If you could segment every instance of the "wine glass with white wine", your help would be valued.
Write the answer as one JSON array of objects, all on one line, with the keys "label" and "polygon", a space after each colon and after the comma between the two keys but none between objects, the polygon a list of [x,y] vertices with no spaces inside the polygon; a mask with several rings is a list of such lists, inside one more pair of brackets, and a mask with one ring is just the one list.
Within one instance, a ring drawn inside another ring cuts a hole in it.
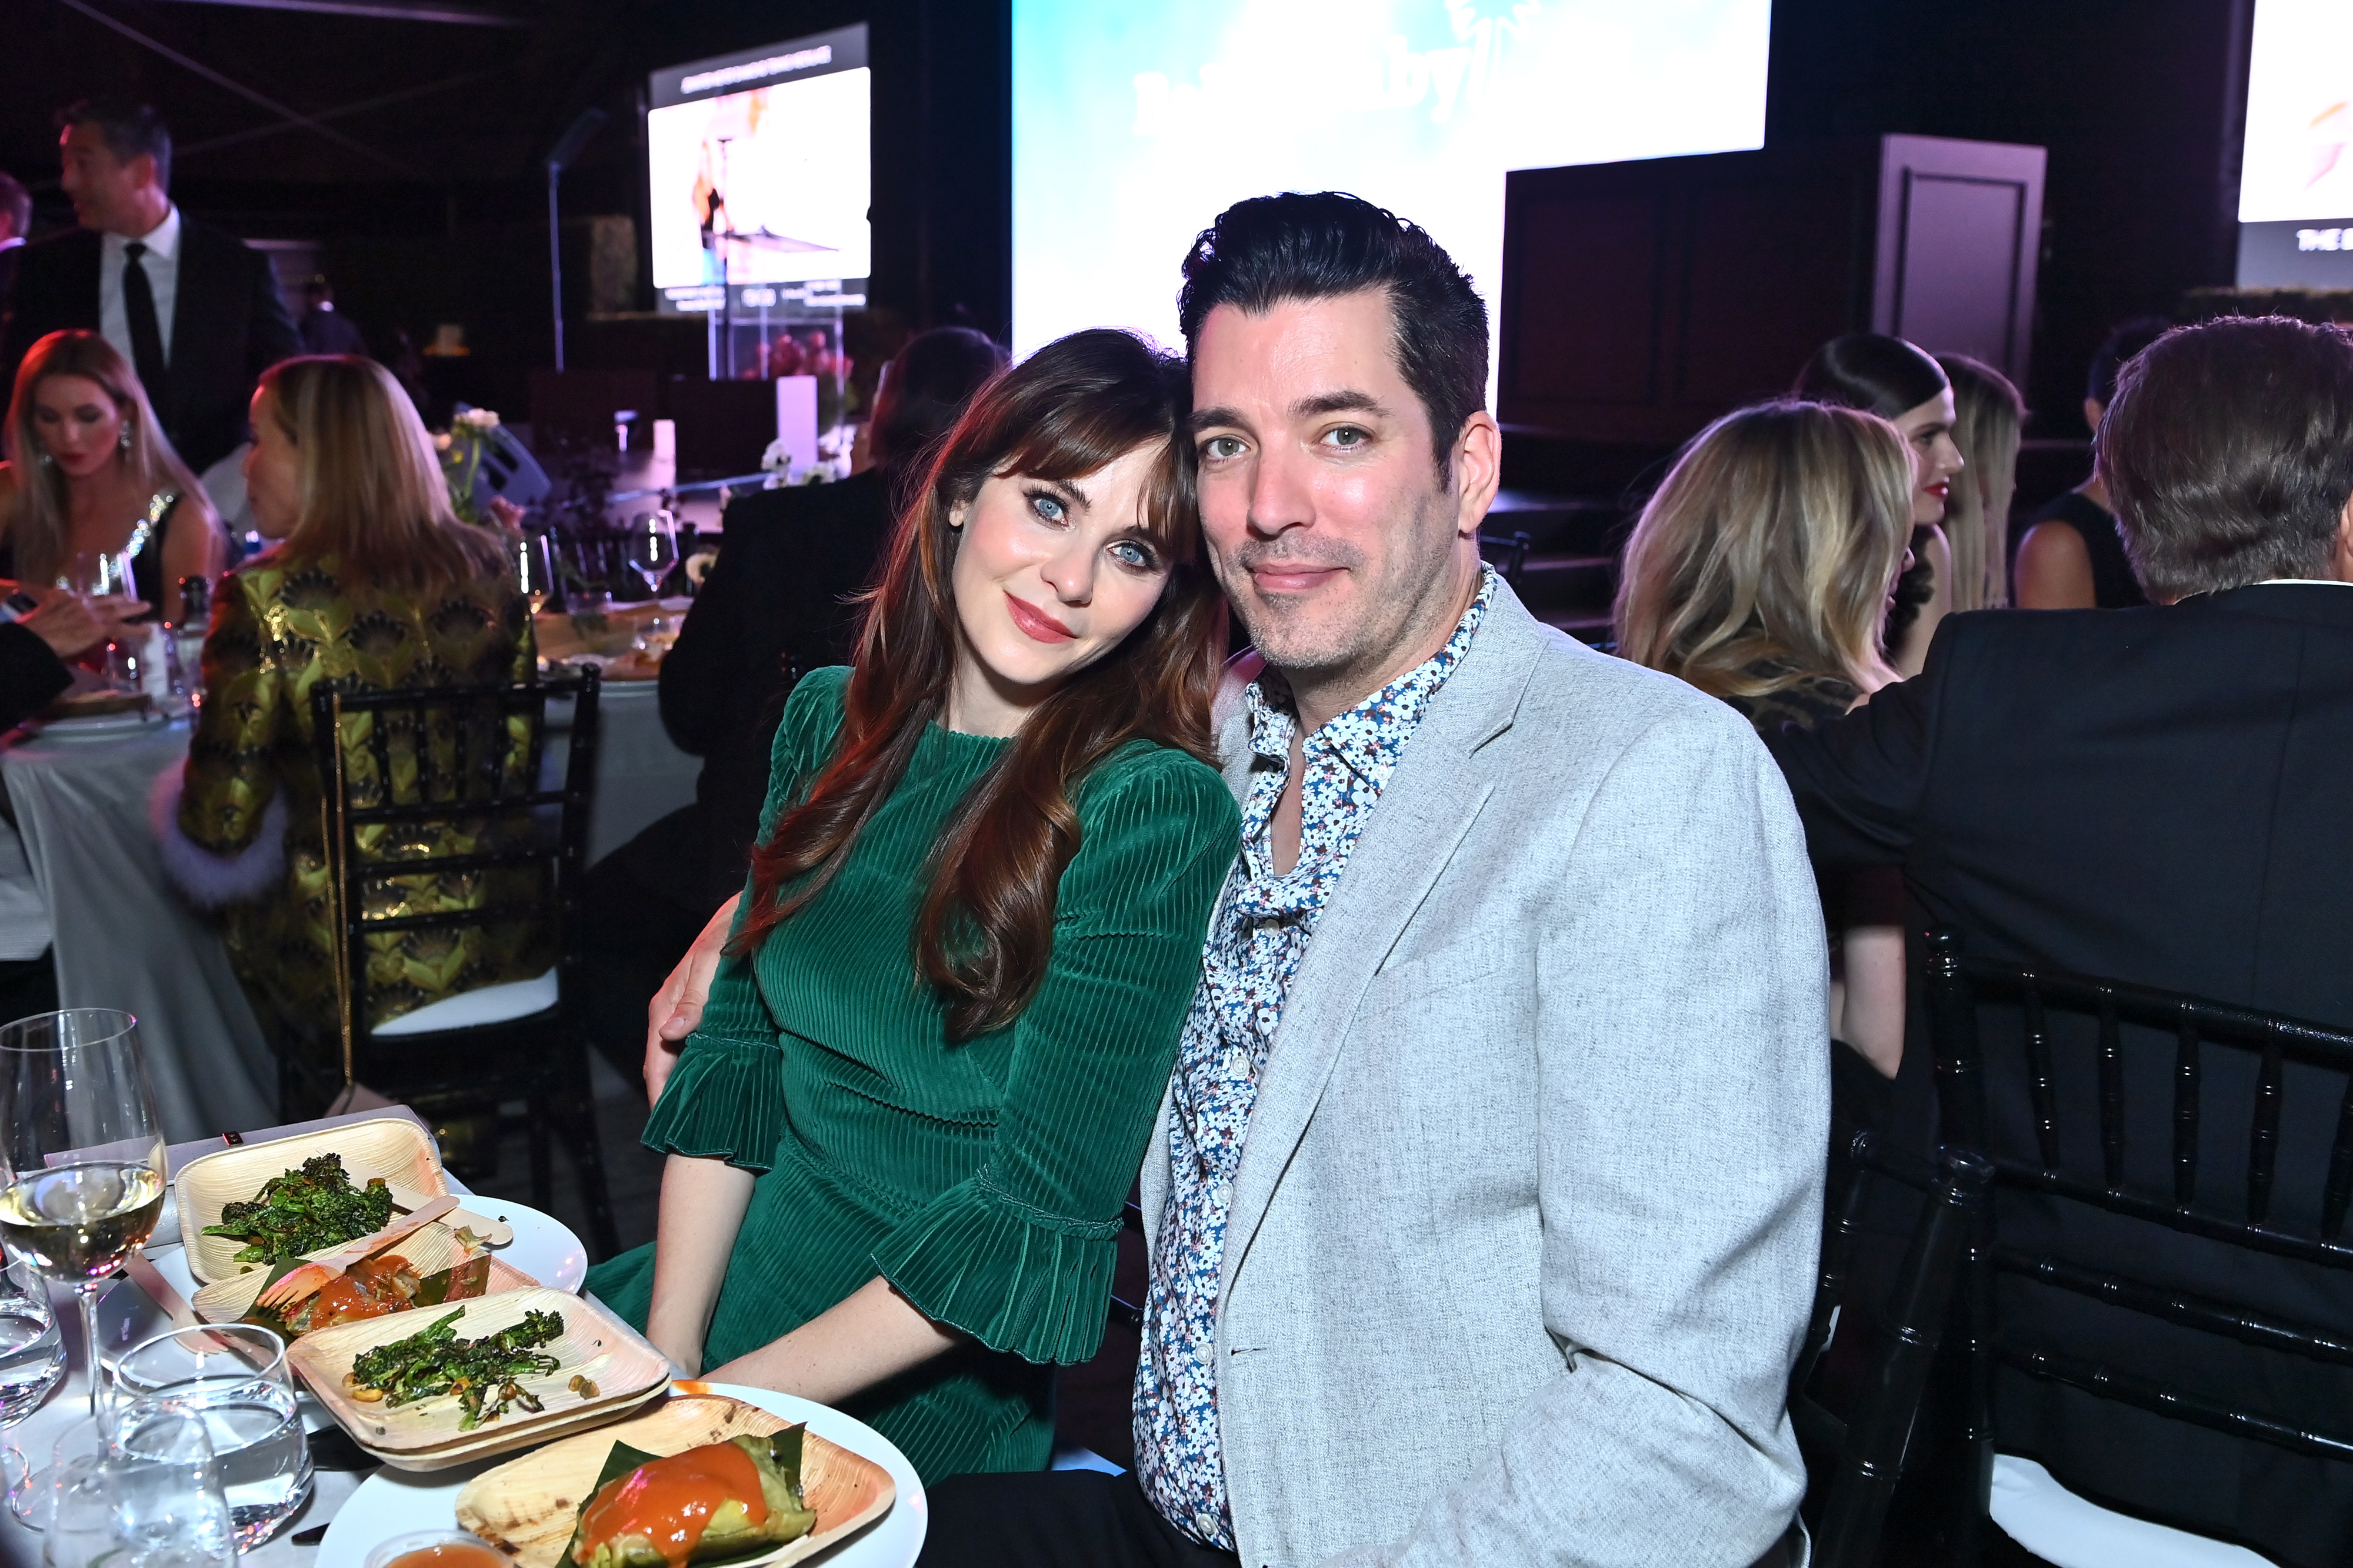
[{"label": "wine glass with white wine", "polygon": [[646,581],[649,598],[659,595],[660,584],[679,563],[676,517],[666,509],[639,514],[633,519],[628,542],[630,565]]},{"label": "wine glass with white wine", "polygon": [[527,532],[517,538],[512,546],[517,568],[517,586],[525,597],[533,615],[539,614],[554,591],[555,576],[551,542],[546,535]]},{"label": "wine glass with white wine", "polygon": [[98,1356],[98,1303],[100,1288],[154,1228],[165,1194],[164,1142],[131,1014],[111,1009],[84,1008],[43,1014],[0,1026],[0,1236],[11,1257],[25,1260],[47,1279],[69,1284],[79,1295],[91,1415],[98,1415],[105,1376]]}]

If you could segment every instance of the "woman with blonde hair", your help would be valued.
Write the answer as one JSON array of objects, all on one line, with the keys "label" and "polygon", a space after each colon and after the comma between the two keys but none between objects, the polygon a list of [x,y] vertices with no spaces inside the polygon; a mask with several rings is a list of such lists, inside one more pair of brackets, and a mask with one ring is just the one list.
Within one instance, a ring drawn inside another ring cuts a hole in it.
[{"label": "woman with blonde hair", "polygon": [[1948,498],[1944,527],[1953,562],[1951,609],[1955,612],[2007,606],[2010,601],[2008,530],[2025,406],[2017,388],[1997,370],[1968,355],[1947,353],[1935,356],[1951,383],[1956,412],[1952,437],[1966,463]]},{"label": "woman with blonde hair", "polygon": [[[233,963],[258,1012],[281,1042],[324,1042],[337,1017],[337,985],[310,694],[324,680],[350,691],[529,680],[536,669],[530,618],[497,534],[456,518],[429,438],[405,392],[383,366],[355,356],[286,360],[264,374],[251,407],[255,443],[244,464],[250,506],[261,533],[280,542],[223,580],[203,653],[206,698],[185,770],[159,787],[154,812],[166,869],[195,903],[223,909]],[[530,931],[469,931],[421,939],[406,933],[370,938],[367,1028],[449,995],[538,975],[551,962]],[[463,875],[406,891],[417,913],[476,906],[492,893],[480,875]],[[416,847],[418,854],[472,854],[472,838],[451,830]],[[346,740],[354,768],[373,772],[364,743]]]},{"label": "woman with blonde hair", "polygon": [[122,354],[96,331],[63,330],[37,340],[17,371],[5,421],[7,462],[0,465],[0,574],[45,587],[69,578],[78,557],[128,552],[137,596],[175,623],[181,613],[179,580],[216,575],[227,558],[227,540],[212,505],[158,425],[144,389]]},{"label": "woman with blonde hair", "polygon": [[[1687,446],[1640,517],[1626,550],[1614,615],[1620,656],[1678,677],[1740,710],[1763,734],[1792,722],[1807,728],[1845,713],[1897,678],[1880,644],[1881,629],[1914,524],[1915,465],[1905,437],[1890,421],[1858,410],[1804,402],[1775,402],[1737,411],[1715,422]],[[1901,879],[1868,874],[1824,891],[1826,914],[1840,948],[1832,991],[1831,1033],[1892,1079],[1902,1054],[1904,987]]]}]

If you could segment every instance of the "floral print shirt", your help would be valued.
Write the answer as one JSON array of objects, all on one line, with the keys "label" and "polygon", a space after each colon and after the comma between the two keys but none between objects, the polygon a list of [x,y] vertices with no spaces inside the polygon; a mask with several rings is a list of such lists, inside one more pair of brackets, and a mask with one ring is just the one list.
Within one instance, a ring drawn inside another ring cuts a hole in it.
[{"label": "floral print shirt", "polygon": [[1282,677],[1270,672],[1246,689],[1252,749],[1261,760],[1243,805],[1240,850],[1215,908],[1175,1073],[1169,1135],[1170,1190],[1159,1224],[1133,1405],[1137,1474],[1145,1495],[1176,1527],[1210,1547],[1235,1550],[1218,1427],[1214,1354],[1223,1249],[1232,1185],[1255,1100],[1293,974],[1373,808],[1432,700],[1467,650],[1494,595],[1497,574],[1483,566],[1480,591],[1438,654],[1303,740],[1301,852],[1288,876],[1275,871],[1271,824],[1288,776],[1295,718]]}]

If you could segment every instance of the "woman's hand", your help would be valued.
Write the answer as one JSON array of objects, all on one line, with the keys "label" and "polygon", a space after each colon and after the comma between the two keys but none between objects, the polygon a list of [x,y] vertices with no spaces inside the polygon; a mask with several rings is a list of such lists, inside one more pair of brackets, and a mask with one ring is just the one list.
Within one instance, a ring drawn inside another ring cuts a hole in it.
[{"label": "woman's hand", "polygon": [[502,496],[493,496],[489,503],[489,510],[492,522],[512,537],[521,537],[524,514],[522,509]]},{"label": "woman's hand", "polygon": [[683,1040],[698,1026],[741,897],[738,893],[717,910],[648,1005],[649,1026],[643,1071],[649,1104],[658,1101]]},{"label": "woman's hand", "polygon": [[38,606],[20,618],[20,623],[42,639],[60,659],[71,659],[100,643],[119,636],[124,622],[145,612],[148,606],[141,601],[115,595],[89,599],[66,589],[52,589],[41,595]]}]

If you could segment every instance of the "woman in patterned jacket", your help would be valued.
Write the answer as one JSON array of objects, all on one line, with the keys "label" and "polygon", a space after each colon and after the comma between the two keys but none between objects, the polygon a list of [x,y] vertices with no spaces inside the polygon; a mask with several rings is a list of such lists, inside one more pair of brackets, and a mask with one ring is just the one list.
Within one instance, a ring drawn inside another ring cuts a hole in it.
[{"label": "woman in patterned jacket", "polygon": [[[364,358],[343,356],[290,359],[264,374],[251,408],[256,439],[244,468],[259,531],[281,542],[222,581],[203,653],[206,698],[184,773],[160,781],[154,809],[166,871],[193,901],[222,910],[233,964],[266,1029],[286,1048],[326,1050],[340,1016],[318,770],[312,756],[311,690],[323,682],[350,691],[527,680],[536,672],[530,617],[496,532],[462,522],[454,515],[429,438],[406,394],[385,368]],[[370,1029],[448,995],[536,976],[553,961],[529,929],[491,928],[371,937],[366,1016],[356,1022]],[[403,881],[398,895],[419,913],[503,901],[480,873]],[[361,830],[364,852],[463,854],[480,847],[469,834],[380,825]],[[360,716],[345,738],[346,754],[363,790],[375,770]],[[382,843],[394,831],[423,842]]]}]

